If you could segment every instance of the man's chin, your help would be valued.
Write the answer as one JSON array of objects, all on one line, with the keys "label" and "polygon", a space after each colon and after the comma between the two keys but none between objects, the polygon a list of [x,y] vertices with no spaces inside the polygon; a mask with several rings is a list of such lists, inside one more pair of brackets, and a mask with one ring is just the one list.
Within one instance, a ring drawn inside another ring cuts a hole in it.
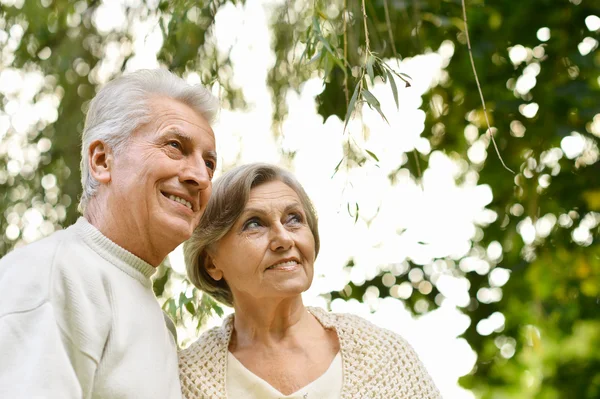
[{"label": "man's chin", "polygon": [[161,230],[161,234],[165,240],[172,242],[175,246],[175,247],[182,243],[191,237],[193,233],[194,228],[189,222],[185,222],[182,220],[176,220],[174,221],[169,221],[169,223],[165,223]]}]

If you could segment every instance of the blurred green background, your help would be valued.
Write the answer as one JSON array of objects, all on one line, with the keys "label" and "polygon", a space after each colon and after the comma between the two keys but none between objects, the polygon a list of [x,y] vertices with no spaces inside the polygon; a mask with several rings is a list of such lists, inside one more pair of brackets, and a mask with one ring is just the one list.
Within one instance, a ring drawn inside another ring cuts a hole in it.
[{"label": "blurred green background", "polygon": [[[406,259],[406,267],[382,270],[360,282],[344,281],[342,289],[323,294],[325,300],[363,301],[373,286],[381,299],[405,282],[415,288],[401,298],[416,316],[435,310],[443,300],[434,271],[441,263],[446,274],[468,280],[468,301],[459,308],[472,320],[462,335],[477,355],[473,369],[459,381],[477,398],[600,398],[600,168],[598,143],[600,138],[600,2],[587,0],[467,1],[468,26],[473,56],[493,133],[503,160],[514,174],[503,167],[489,139],[485,116],[470,62],[461,0],[291,1],[264,2],[271,64],[264,79],[270,94],[270,133],[277,144],[290,113],[288,95],[315,78],[325,85],[313,102],[323,120],[337,115],[340,128],[335,132],[347,145],[322,174],[348,173],[369,164],[377,166],[381,155],[361,145],[355,122],[369,130],[363,110],[372,109],[390,119],[375,86],[384,87],[391,99],[417,82],[420,72],[404,75],[399,61],[449,47],[453,49],[439,79],[422,93],[423,126],[420,136],[428,142],[426,150],[400,151],[397,170],[384,174],[391,187],[406,176],[418,186],[429,167],[430,155],[439,151],[462,167],[455,177],[457,186],[469,180],[490,187],[493,197],[487,207],[495,216],[478,226],[461,258],[431,256],[431,263]],[[220,96],[224,109],[253,111],[236,77],[236,45],[224,52],[215,23],[228,27],[226,10],[246,7],[250,1],[131,1],[0,0],[0,255],[71,224],[78,218],[80,139],[87,104],[102,84],[127,70],[160,65],[208,85]],[[164,290],[177,274],[165,261],[154,286],[166,310],[179,321],[191,317],[201,326],[209,314],[223,309],[196,290]],[[151,59],[141,58],[136,35],[144,24],[158,31]],[[356,223],[361,217],[360,200],[343,204]],[[280,149],[283,164],[292,163],[296,153]],[[403,123],[396,118],[389,123],[402,136]],[[501,328],[485,327],[500,317],[504,319]],[[344,267],[351,270],[355,261],[349,256]]]}]

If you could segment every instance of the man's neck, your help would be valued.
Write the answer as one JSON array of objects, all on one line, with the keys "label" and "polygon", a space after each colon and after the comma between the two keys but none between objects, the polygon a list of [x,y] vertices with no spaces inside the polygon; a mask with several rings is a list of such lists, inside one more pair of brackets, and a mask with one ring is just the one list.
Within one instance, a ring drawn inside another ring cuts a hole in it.
[{"label": "man's neck", "polygon": [[157,245],[153,245],[146,229],[128,220],[118,220],[110,211],[109,207],[101,207],[99,202],[92,199],[88,204],[84,213],[85,218],[106,237],[113,242],[149,264],[155,267],[159,266],[164,259],[174,248],[170,250],[166,249],[162,249]]}]

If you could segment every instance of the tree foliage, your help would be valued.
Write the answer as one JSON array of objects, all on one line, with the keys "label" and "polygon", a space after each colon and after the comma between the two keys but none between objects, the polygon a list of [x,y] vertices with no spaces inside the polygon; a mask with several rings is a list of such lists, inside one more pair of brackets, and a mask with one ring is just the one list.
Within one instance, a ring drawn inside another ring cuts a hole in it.
[{"label": "tree foliage", "polygon": [[[481,397],[559,398],[564,397],[593,398],[600,397],[600,277],[600,251],[597,246],[600,218],[600,167],[598,145],[600,134],[600,65],[598,17],[600,9],[590,0],[466,1],[466,9],[473,56],[492,129],[488,132],[484,111],[469,59],[462,2],[457,0],[289,1],[275,4],[271,22],[275,63],[267,78],[273,94],[275,128],[287,115],[285,95],[318,73],[326,86],[317,99],[319,113],[325,118],[334,115],[346,122],[360,111],[357,105],[364,102],[385,116],[370,89],[376,80],[386,82],[398,103],[398,85],[410,85],[411,79],[390,66],[400,57],[410,57],[437,49],[446,41],[452,41],[455,50],[443,81],[424,95],[422,108],[426,114],[424,134],[433,149],[442,151],[467,165],[459,180],[472,176],[493,189],[492,209],[498,217],[474,237],[468,257],[488,265],[481,271],[470,270],[461,260],[442,259],[451,274],[468,278],[471,301],[463,310],[472,320],[464,335],[478,357],[475,369],[460,382]],[[0,254],[71,223],[77,218],[76,205],[79,193],[79,140],[86,106],[100,85],[122,72],[133,54],[132,21],[154,21],[160,25],[164,40],[157,57],[162,64],[180,74],[196,72],[204,83],[221,87],[224,107],[244,107],[243,95],[231,82],[231,57],[218,51],[212,31],[219,8],[228,3],[243,5],[243,1],[124,2],[125,26],[101,32],[94,19],[103,3],[98,1],[30,0],[0,4],[0,73],[13,69],[44,76],[29,93],[0,90],[0,192],[1,229]],[[165,308],[173,315],[190,312],[201,322],[206,312],[221,310],[211,299],[194,290],[194,296],[166,299]],[[417,291],[405,301],[414,312],[416,301],[426,299],[430,310],[438,307],[440,294],[430,267],[413,263],[395,276],[397,282],[408,281],[409,270],[421,269],[433,288],[427,295]],[[381,296],[392,295],[381,274],[361,285],[331,293],[331,297],[362,299],[367,287],[377,286]],[[337,167],[360,167],[366,156],[378,161],[377,154],[354,148]],[[428,156],[416,152],[404,166],[417,181],[428,164]],[[165,264],[154,288],[161,296],[173,272]],[[480,332],[490,318],[504,317],[503,327],[485,335]],[[490,133],[494,134],[502,159],[516,174],[506,171],[490,144]],[[482,162],[468,155],[475,146],[484,147],[488,157]],[[37,104],[56,104],[57,113],[36,114]],[[19,110],[36,115],[27,126],[18,121]],[[499,284],[497,276],[511,274],[506,284]],[[27,229],[37,219],[37,229]]]}]

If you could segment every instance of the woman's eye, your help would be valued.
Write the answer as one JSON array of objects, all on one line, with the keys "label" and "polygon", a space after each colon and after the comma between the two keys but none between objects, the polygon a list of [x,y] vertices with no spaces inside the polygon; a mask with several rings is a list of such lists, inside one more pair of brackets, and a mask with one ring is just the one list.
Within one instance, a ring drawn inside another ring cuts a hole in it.
[{"label": "woman's eye", "polygon": [[301,221],[303,220],[301,215],[299,214],[290,214],[287,219],[287,222],[290,223],[295,224],[303,222]]},{"label": "woman's eye", "polygon": [[243,226],[243,230],[252,229],[260,227],[261,225],[259,220],[255,218],[252,218],[245,222],[245,223]]}]

